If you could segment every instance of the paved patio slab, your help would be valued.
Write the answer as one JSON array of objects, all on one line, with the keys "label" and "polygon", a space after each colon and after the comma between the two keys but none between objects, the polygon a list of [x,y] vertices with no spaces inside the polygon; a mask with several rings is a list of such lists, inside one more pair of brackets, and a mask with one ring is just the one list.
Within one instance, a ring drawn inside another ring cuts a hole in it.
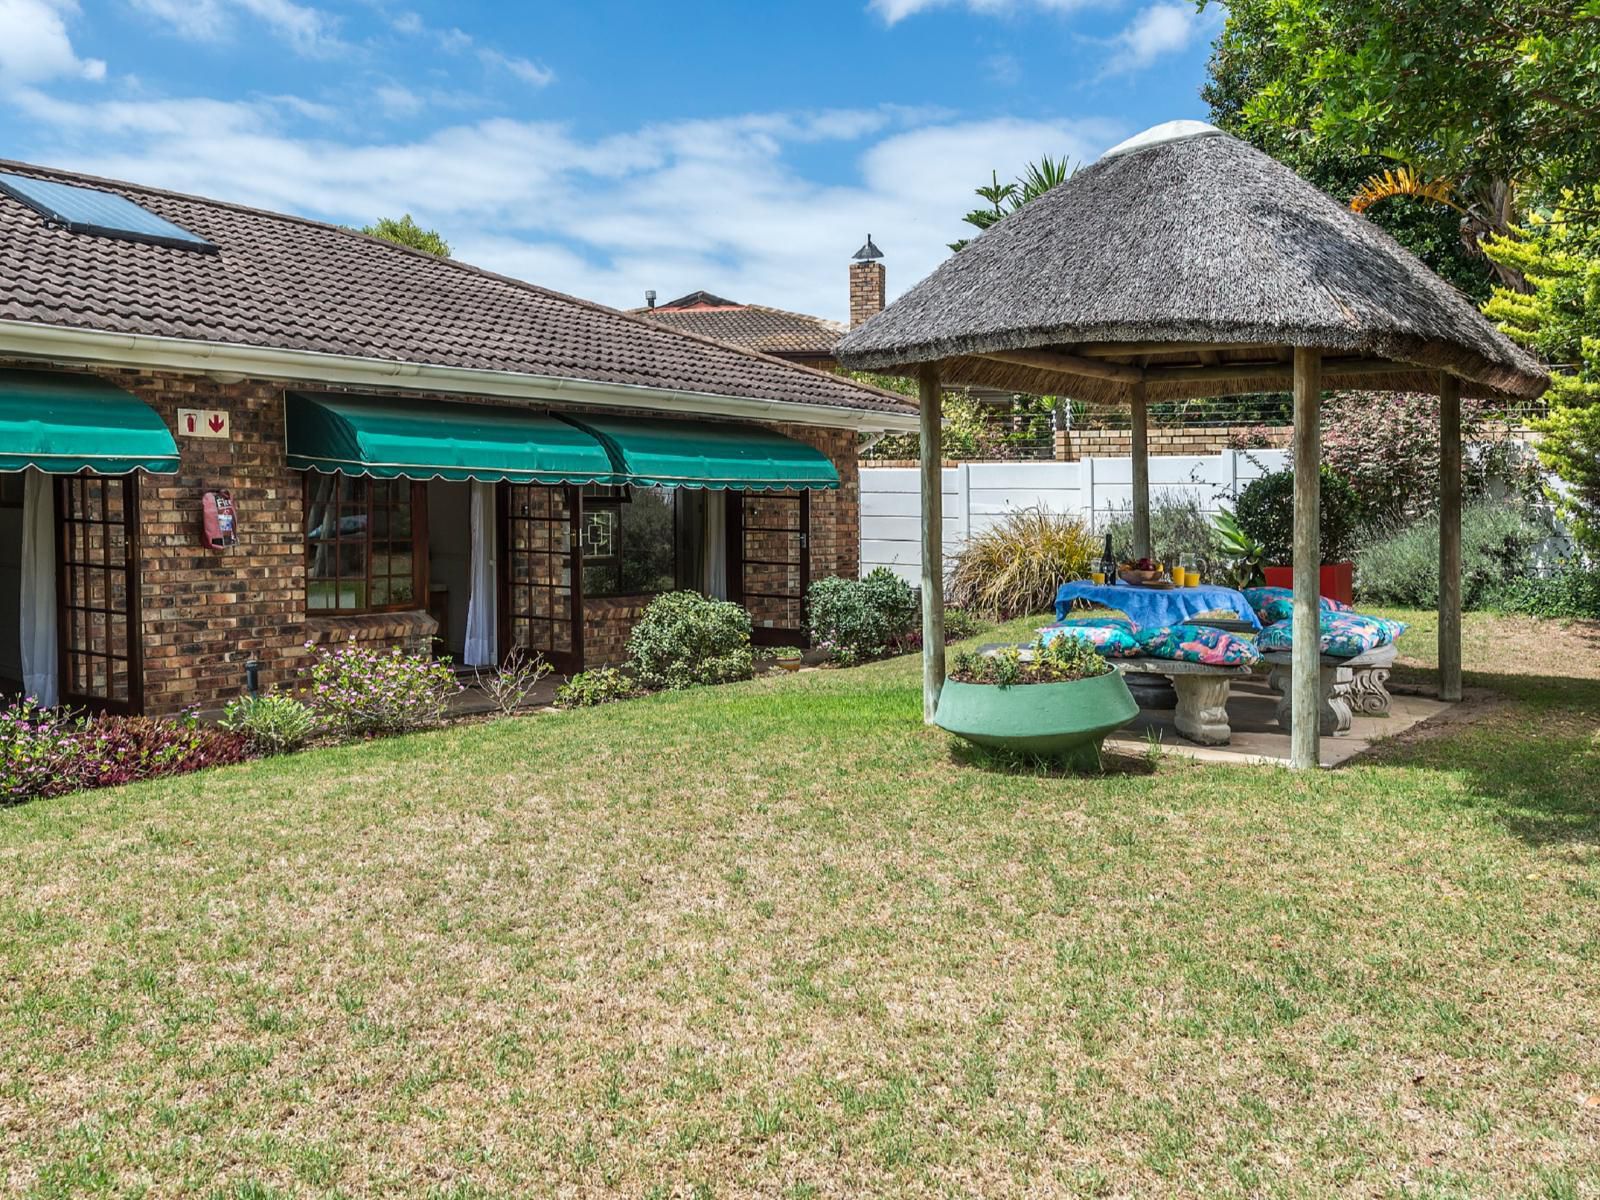
[{"label": "paved patio slab", "polygon": [[[1268,763],[1288,765],[1291,739],[1276,721],[1277,692],[1268,686],[1264,674],[1234,680],[1227,706],[1232,735],[1228,746],[1204,747],[1188,741],[1177,730],[1172,709],[1142,709],[1135,721],[1105,742],[1107,751],[1134,756],[1144,753],[1153,730],[1166,752],[1202,761],[1238,765]],[[1458,706],[1425,696],[1392,689],[1391,713],[1386,717],[1354,716],[1348,736],[1321,738],[1320,760],[1323,767],[1336,767],[1363,753],[1377,742],[1448,715]]]}]

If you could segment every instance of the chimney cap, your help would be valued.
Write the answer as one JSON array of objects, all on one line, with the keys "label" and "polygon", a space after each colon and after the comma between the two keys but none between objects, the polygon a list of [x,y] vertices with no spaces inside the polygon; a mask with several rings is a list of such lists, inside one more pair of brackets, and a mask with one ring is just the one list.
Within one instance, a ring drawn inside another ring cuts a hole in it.
[{"label": "chimney cap", "polygon": [[645,290],[645,298],[647,306],[652,309],[656,306],[657,293],[654,289]]},{"label": "chimney cap", "polygon": [[865,244],[851,257],[856,261],[870,261],[883,258],[884,256],[880,249],[875,245],[869,232]]}]

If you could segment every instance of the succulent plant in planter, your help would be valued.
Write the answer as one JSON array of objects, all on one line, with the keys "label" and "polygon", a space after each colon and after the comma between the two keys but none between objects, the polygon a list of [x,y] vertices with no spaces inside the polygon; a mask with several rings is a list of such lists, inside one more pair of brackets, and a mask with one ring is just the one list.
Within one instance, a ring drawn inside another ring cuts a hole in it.
[{"label": "succulent plant in planter", "polygon": [[1107,734],[1133,720],[1138,708],[1122,677],[1088,645],[1073,637],[1058,637],[1048,642],[1040,639],[1027,659],[1014,646],[989,655],[961,652],[956,655],[941,694],[935,722],[940,727],[978,745],[1056,759],[1075,769],[1099,770],[1101,743]]}]

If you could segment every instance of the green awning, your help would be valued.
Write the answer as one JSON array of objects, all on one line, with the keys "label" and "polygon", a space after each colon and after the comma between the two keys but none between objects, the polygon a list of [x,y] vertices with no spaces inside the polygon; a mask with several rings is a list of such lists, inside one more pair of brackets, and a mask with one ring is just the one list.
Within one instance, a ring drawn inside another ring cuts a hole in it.
[{"label": "green awning", "polygon": [[293,468],[386,478],[504,481],[519,483],[617,483],[606,449],[591,434],[547,415],[507,407],[408,398],[289,393],[286,412],[288,463]]},{"label": "green awning", "polygon": [[0,369],[0,472],[16,472],[32,467],[51,474],[75,474],[86,469],[100,474],[119,475],[138,470],[166,474],[178,471],[178,452],[173,437],[159,415],[135,395],[93,376],[64,373]]},{"label": "green awning", "polygon": [[566,420],[599,438],[610,453],[621,482],[644,486],[679,486],[723,490],[836,489],[840,479],[832,462],[819,450],[787,436],[760,427],[718,423],[564,414]]}]

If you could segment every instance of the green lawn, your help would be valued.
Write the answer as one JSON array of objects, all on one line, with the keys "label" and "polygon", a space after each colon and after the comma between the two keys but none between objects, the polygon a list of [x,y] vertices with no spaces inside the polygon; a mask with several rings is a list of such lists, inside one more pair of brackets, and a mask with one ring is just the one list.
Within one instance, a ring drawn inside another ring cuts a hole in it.
[{"label": "green lawn", "polygon": [[[0,811],[0,1194],[24,1196],[1054,1196],[1600,1196],[1600,636],[1593,627],[1499,626],[1546,648],[1508,645],[1469,619],[1469,682],[1504,694],[1473,723],[1381,750],[1369,763],[1321,775],[1135,761],[1095,780],[1009,773],[968,764],[920,721],[919,666],[909,659],[409,737]],[[1432,627],[1423,617],[1407,648],[1421,657]]]}]

